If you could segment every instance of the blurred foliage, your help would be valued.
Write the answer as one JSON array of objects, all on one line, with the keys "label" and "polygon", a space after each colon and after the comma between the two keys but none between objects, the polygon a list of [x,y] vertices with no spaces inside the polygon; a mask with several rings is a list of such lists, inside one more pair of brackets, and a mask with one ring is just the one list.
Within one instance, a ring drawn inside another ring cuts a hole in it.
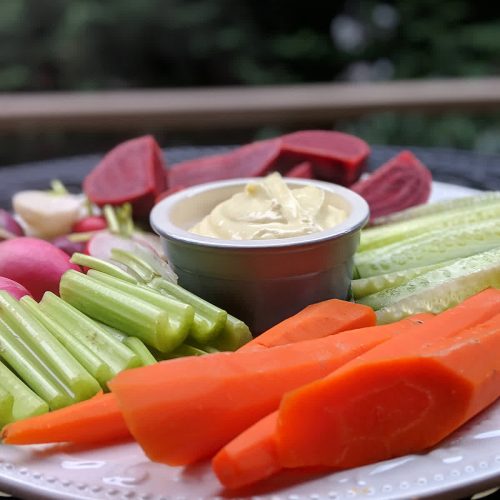
[{"label": "blurred foliage", "polygon": [[[343,2],[292,2],[288,0],[99,0],[0,0],[0,91],[68,90],[227,85],[250,85],[330,81],[356,81],[438,77],[498,75],[500,71],[500,4],[486,0],[393,0],[347,0]],[[499,115],[467,116],[456,113],[430,117],[416,114],[381,114],[356,120],[338,122],[336,126],[360,135],[372,142],[396,144],[440,145],[500,152]],[[22,147],[12,150],[12,139],[0,140],[0,162],[18,154]],[[217,142],[240,141],[242,136],[225,136]],[[266,135],[266,130],[246,132],[249,136]],[[48,146],[60,140],[48,139]]]}]

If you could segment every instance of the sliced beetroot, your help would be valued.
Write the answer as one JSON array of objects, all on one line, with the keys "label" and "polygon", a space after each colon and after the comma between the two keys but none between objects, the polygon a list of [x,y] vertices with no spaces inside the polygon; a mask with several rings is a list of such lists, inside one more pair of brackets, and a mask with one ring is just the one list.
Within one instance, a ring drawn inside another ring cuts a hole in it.
[{"label": "sliced beetroot", "polygon": [[314,177],[313,168],[310,162],[302,162],[289,170],[285,175],[287,177],[294,178],[313,179]]},{"label": "sliced beetroot", "polygon": [[18,300],[22,297],[26,295],[30,296],[31,295],[25,287],[15,281],[5,277],[0,276],[0,289],[7,292],[14,298]]},{"label": "sliced beetroot", "polygon": [[280,153],[280,139],[274,139],[255,142],[238,148],[227,153],[209,156],[182,162],[175,165],[169,170],[169,188],[186,187],[212,181],[236,178],[262,176],[273,170]]},{"label": "sliced beetroot", "polygon": [[359,181],[351,186],[352,190],[363,196],[370,206],[370,220],[426,202],[430,196],[432,181],[432,173],[409,151],[403,151],[377,169],[368,177]]},{"label": "sliced beetroot", "polygon": [[134,216],[141,217],[147,216],[155,201],[156,196],[166,189],[166,170],[162,152],[158,144],[152,136],[148,135],[123,142],[107,153],[98,165],[88,174],[83,183],[84,191],[91,201],[99,206],[107,204],[118,205],[128,202],[132,203]]},{"label": "sliced beetroot", "polygon": [[317,130],[304,130],[281,136],[281,152],[279,160],[279,170],[282,170],[288,166],[295,165],[299,162],[306,161],[311,163],[315,178],[337,183],[345,186],[349,186],[359,179],[366,160],[370,152],[370,148],[366,142],[355,136],[337,131]]}]

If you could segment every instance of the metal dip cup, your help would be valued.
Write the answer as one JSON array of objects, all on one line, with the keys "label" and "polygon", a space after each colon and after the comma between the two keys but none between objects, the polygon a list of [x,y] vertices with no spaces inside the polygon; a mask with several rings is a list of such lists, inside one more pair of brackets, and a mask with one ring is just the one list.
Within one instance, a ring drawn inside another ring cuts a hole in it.
[{"label": "metal dip cup", "polygon": [[359,243],[361,229],[369,219],[369,208],[364,199],[349,189],[327,182],[302,179],[285,179],[290,188],[311,185],[325,190],[329,198],[348,213],[347,219],[331,229],[304,236],[269,240],[225,240],[200,236],[187,231],[209,213],[216,205],[242,190],[248,182],[256,180],[244,178],[203,184],[189,188],[169,196],[157,204],[151,212],[150,221],[155,232],[160,236],[166,256],[179,278],[179,285],[220,307],[247,323],[255,336],[312,303],[331,298],[347,299],[350,294],[350,281],[352,276],[353,256]]}]

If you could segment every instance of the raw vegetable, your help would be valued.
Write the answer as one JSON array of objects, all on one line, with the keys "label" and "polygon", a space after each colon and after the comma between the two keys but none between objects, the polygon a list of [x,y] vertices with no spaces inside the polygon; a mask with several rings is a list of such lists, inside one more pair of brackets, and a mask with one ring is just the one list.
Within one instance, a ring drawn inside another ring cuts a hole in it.
[{"label": "raw vegetable", "polygon": [[247,427],[275,409],[284,393],[307,382],[324,376],[351,359],[408,328],[418,328],[413,320],[406,320],[400,323],[382,327],[371,327],[337,334],[329,337],[248,352],[218,353],[201,356],[186,357],[119,374],[109,384],[119,403],[130,431],[151,459],[171,465],[185,465],[210,456]]},{"label": "raw vegetable", "polygon": [[113,263],[87,255],[80,253],[74,253],[71,258],[72,263],[99,271],[123,280],[127,282],[136,284],[137,280],[130,274],[117,265]]},{"label": "raw vegetable", "polygon": [[30,295],[28,291],[25,287],[14,281],[8,278],[0,276],[0,289],[10,294],[14,299],[19,299],[25,295]]},{"label": "raw vegetable", "polygon": [[286,177],[291,178],[296,178],[313,179],[314,175],[313,168],[311,163],[306,161],[299,164],[293,167],[286,173]]},{"label": "raw vegetable", "polygon": [[368,178],[360,180],[349,187],[364,198],[369,203],[371,220],[409,207],[425,203],[430,195],[432,183],[432,173],[409,151],[403,151],[375,170]]},{"label": "raw vegetable", "polygon": [[56,411],[10,424],[3,428],[2,435],[5,444],[17,444],[15,445],[60,442],[68,442],[82,444],[102,444],[131,438],[130,434],[123,419],[115,398],[112,394],[101,394],[90,399]]},{"label": "raw vegetable", "polygon": [[40,239],[28,237],[22,237],[0,242],[0,276],[16,281],[28,290],[35,300],[40,300],[43,294],[47,290],[58,293],[60,279],[64,272],[70,269],[77,271],[79,267],[71,263],[68,255],[50,243]]},{"label": "raw vegetable", "polygon": [[166,171],[162,151],[153,137],[148,135],[123,142],[107,153],[97,166],[85,177],[83,184],[83,189],[85,193],[92,202],[101,207],[107,204],[117,206],[129,201],[132,205],[134,216],[141,217],[146,217],[154,204],[156,196],[166,189]]},{"label": "raw vegetable", "polygon": [[0,381],[0,429],[9,422],[13,420],[12,413],[14,399],[11,393],[4,389],[2,385],[2,381]]},{"label": "raw vegetable", "polygon": [[218,334],[210,343],[211,346],[220,351],[235,351],[246,344],[252,339],[252,335],[248,326],[242,321],[228,313],[226,323],[221,333]]},{"label": "raw vegetable", "polygon": [[103,230],[107,228],[107,224],[106,219],[102,216],[92,215],[80,219],[74,223],[71,229],[71,232],[74,233],[89,232]]},{"label": "raw vegetable", "polygon": [[11,238],[24,236],[24,232],[22,228],[19,224],[9,212],[5,210],[0,208],[0,241],[4,239],[11,239]]},{"label": "raw vegetable", "polygon": [[376,317],[371,308],[346,301],[335,299],[331,299],[309,305],[298,313],[279,323],[243,346],[239,351],[244,351],[265,348],[324,337],[343,331],[375,325]]},{"label": "raw vegetable", "polygon": [[76,241],[69,237],[69,235],[65,235],[63,236],[59,236],[51,240],[51,242],[53,245],[61,250],[71,257],[74,253],[81,252],[85,251],[86,246],[86,242],[82,241]]}]

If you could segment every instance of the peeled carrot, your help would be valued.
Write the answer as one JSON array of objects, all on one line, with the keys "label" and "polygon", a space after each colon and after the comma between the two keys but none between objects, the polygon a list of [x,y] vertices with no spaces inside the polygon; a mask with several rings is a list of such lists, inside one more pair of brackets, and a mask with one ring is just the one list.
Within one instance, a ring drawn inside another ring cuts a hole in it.
[{"label": "peeled carrot", "polygon": [[132,438],[113,394],[107,394],[100,394],[88,400],[51,412],[12,423],[3,428],[2,437],[4,443],[18,445],[63,442],[68,442],[81,444],[88,443],[100,443]]},{"label": "peeled carrot", "polygon": [[[238,488],[266,478],[283,468],[278,452],[276,439],[277,435],[276,427],[278,411],[272,413],[243,432],[219,451],[212,461],[213,470],[226,488]],[[402,331],[400,335],[353,360],[325,379],[313,382],[284,396],[284,401],[310,387],[321,386],[329,377],[333,378],[338,371],[344,371],[364,358],[369,358],[374,352],[389,348],[400,352],[406,345],[407,352],[417,352],[419,347],[427,343],[459,334],[463,327],[471,327],[482,323],[500,312],[500,291],[490,289],[468,299],[462,304],[431,319],[426,319],[420,329],[412,331]],[[328,411],[318,401],[313,410],[303,403],[307,408],[296,408],[298,418],[305,411],[309,433],[320,442],[335,424],[326,425],[316,432],[316,416]],[[368,417],[371,406],[368,403],[360,408],[356,422]],[[290,452],[288,438],[284,436],[282,440],[282,449]],[[352,394],[343,394],[347,402],[351,399]],[[396,391],[392,396],[397,400],[399,396]],[[394,380],[398,379],[399,375],[395,373]],[[330,406],[333,415],[335,406]],[[359,389],[363,390],[361,381]],[[367,427],[371,422],[367,421]]]},{"label": "peeled carrot", "polygon": [[173,465],[185,465],[211,456],[242,431],[278,407],[282,395],[288,391],[324,376],[350,360],[402,331],[422,322],[429,315],[420,315],[418,320],[408,319],[382,327],[370,327],[337,334],[333,336],[255,351],[211,354],[199,357],[180,358],[137,369],[122,372],[108,384],[117,398],[129,430],[151,460]]},{"label": "peeled carrot", "polygon": [[[285,395],[281,403],[275,438],[280,462],[284,467],[296,467],[322,465],[338,468],[354,467],[411,453],[421,452],[436,444],[500,396],[500,313],[491,319],[451,336],[441,335],[429,341],[427,333],[435,332],[431,321],[406,343],[407,334],[395,338],[362,355],[322,380],[315,381]],[[415,338],[421,341],[417,348]]]},{"label": "peeled carrot", "polygon": [[324,337],[344,331],[376,325],[376,315],[370,307],[337,299],[329,299],[308,306],[293,316],[284,320],[241,347],[239,351],[255,350],[261,348],[265,348]]}]

